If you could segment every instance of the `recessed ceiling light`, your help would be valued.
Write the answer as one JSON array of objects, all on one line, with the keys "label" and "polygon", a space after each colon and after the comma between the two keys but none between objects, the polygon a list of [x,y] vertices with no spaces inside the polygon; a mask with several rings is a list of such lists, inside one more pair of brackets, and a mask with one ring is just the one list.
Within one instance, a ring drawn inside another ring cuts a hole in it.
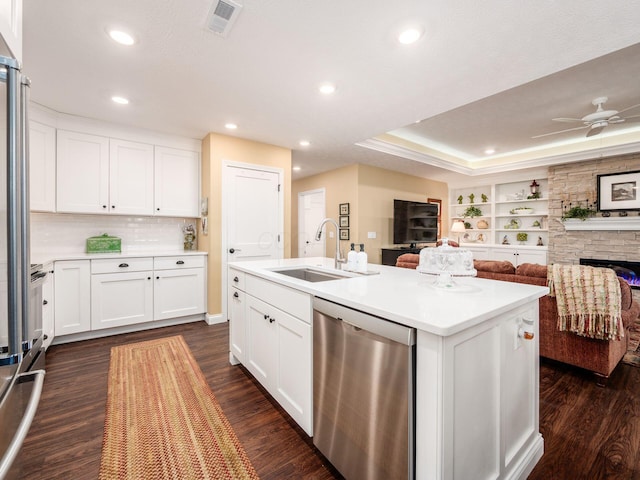
[{"label": "recessed ceiling light", "polygon": [[297,171],[296,172],[301,170],[301,167],[299,166],[293,166],[292,169],[293,171]]},{"label": "recessed ceiling light", "polygon": [[334,93],[336,89],[335,85],[334,85],[330,83],[323,83],[319,88],[319,90],[322,94],[329,95]]},{"label": "recessed ceiling light", "polygon": [[234,130],[238,128],[238,126],[236,124],[232,123],[226,123],[224,127],[230,130]]},{"label": "recessed ceiling light", "polygon": [[112,40],[120,44],[128,46],[132,45],[136,42],[134,37],[127,33],[123,31],[113,29],[115,30],[109,30],[108,33]]},{"label": "recessed ceiling light", "polygon": [[401,32],[398,37],[399,42],[406,45],[414,43],[422,36],[422,30],[415,28],[410,28]]},{"label": "recessed ceiling light", "polygon": [[130,101],[126,98],[119,96],[114,96],[110,99],[115,103],[123,105],[127,105],[129,102]]},{"label": "recessed ceiling light", "polygon": [[310,145],[310,142],[306,140],[301,140],[299,143],[300,146],[306,147]]},{"label": "recessed ceiling light", "polygon": [[495,153],[495,149],[491,148],[486,148],[488,149],[485,149],[484,153],[488,155],[491,155]]}]

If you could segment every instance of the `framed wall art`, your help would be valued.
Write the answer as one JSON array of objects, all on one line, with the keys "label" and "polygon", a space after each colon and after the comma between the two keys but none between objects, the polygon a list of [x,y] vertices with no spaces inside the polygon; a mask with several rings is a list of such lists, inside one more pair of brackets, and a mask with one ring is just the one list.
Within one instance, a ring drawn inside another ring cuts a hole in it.
[{"label": "framed wall art", "polygon": [[347,228],[341,228],[339,232],[340,238],[340,240],[350,240],[349,229]]},{"label": "framed wall art", "polygon": [[349,207],[349,203],[342,203],[340,204],[339,205],[339,215],[349,215],[350,211]]},{"label": "framed wall art", "polygon": [[597,184],[598,210],[605,211],[640,210],[640,170],[631,172],[597,175]]},{"label": "framed wall art", "polygon": [[347,228],[350,226],[349,223],[349,216],[347,215],[341,215],[339,218],[339,224],[340,228]]}]

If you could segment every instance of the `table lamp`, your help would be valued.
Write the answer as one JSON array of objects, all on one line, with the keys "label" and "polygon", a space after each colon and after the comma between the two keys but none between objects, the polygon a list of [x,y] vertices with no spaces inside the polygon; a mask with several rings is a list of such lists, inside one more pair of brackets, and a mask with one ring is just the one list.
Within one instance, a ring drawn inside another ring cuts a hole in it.
[{"label": "table lamp", "polygon": [[464,224],[464,222],[460,220],[456,220],[452,225],[451,229],[450,230],[451,233],[456,233],[458,236],[458,243],[460,246],[460,235],[458,234],[465,232],[466,230]]}]

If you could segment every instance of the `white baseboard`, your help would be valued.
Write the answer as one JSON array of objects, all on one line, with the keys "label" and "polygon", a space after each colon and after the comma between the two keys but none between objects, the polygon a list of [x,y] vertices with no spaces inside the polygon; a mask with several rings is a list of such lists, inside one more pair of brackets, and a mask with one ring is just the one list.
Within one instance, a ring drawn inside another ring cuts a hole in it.
[{"label": "white baseboard", "polygon": [[216,324],[225,323],[226,321],[221,313],[219,314],[208,314],[208,312],[205,316],[205,320],[208,325],[212,325]]}]

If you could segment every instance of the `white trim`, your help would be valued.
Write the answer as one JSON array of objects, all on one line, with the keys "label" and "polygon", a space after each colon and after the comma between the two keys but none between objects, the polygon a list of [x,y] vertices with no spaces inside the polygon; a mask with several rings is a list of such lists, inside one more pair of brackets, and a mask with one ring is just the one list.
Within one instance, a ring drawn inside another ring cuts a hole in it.
[{"label": "white trim", "polygon": [[640,217],[635,216],[633,217],[602,217],[588,218],[584,220],[577,219],[573,219],[557,220],[564,225],[565,230],[570,231],[576,230],[589,231],[640,231]]},{"label": "white trim", "polygon": [[207,312],[205,320],[208,325],[211,325],[224,323],[227,321],[222,314],[223,313],[213,314],[208,314]]},{"label": "white trim", "polygon": [[375,138],[356,143],[356,145],[384,153],[397,156],[470,176],[490,174],[536,167],[540,167],[622,155],[633,153],[640,151],[640,142],[633,142],[626,144],[597,148],[585,151],[546,156],[539,158],[483,167],[467,167],[404,147]]}]

